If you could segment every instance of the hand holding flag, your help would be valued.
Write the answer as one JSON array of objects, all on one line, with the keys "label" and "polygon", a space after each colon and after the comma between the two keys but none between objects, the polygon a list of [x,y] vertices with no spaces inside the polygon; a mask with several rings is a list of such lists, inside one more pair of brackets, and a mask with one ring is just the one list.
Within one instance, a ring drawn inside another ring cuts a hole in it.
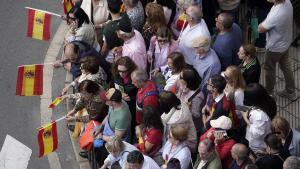
[{"label": "hand holding flag", "polygon": [[63,99],[63,97],[62,96],[58,96],[58,97],[54,99],[52,103],[50,104],[48,108],[53,108],[57,106],[59,104],[60,104]]}]

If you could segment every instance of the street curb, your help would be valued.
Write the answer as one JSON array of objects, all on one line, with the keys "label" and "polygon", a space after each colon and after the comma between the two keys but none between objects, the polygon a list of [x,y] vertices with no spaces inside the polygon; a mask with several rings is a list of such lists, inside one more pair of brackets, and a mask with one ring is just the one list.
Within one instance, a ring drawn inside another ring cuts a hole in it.
[{"label": "street curb", "polygon": [[[80,150],[78,142],[78,141],[79,140],[72,137],[72,133],[73,132],[69,131],[69,134],[73,148],[75,155],[77,163],[78,162],[80,169],[91,169],[90,165],[88,160],[80,157],[79,154]],[[73,78],[71,74],[68,72],[67,71],[66,76],[65,85],[67,86],[68,84],[72,82],[72,78]],[[66,101],[67,105],[67,107],[66,105],[68,112],[71,108],[70,101],[68,100]]]},{"label": "street curb", "polygon": [[[48,105],[52,102],[52,90],[53,70],[53,66],[49,65],[49,63],[51,63],[55,61],[57,56],[58,56],[59,52],[64,40],[64,37],[60,36],[65,34],[67,26],[63,23],[61,23],[58,28],[47,50],[44,61],[43,81],[44,87],[45,89],[49,89],[51,90],[44,90],[43,95],[40,96],[40,107],[41,125],[42,125],[48,122],[52,121],[52,116],[53,112],[52,109],[48,109]],[[50,167],[50,169],[62,169],[61,165],[57,152],[53,152],[49,154],[48,153],[47,157]]]},{"label": "street curb", "polygon": [[[50,63],[55,62],[56,59],[61,57],[63,56],[59,56],[59,52],[64,42],[64,37],[67,32],[68,28],[68,26],[62,21],[58,28],[58,29],[54,36],[53,40],[52,40],[48,49],[45,58],[44,63]],[[52,101],[52,92],[52,87],[50,81],[52,82],[53,78],[53,67],[51,66],[45,66],[44,75],[44,88],[50,88],[51,90],[51,91],[44,91],[44,93],[41,97],[41,110],[48,106]],[[74,139],[71,135],[71,133],[69,130],[69,134],[73,149],[75,154],[76,160],[79,165],[79,169],[91,169],[88,160],[82,158],[78,155],[79,151],[79,147],[78,140]],[[56,152],[55,152],[48,154],[48,159],[50,166],[51,169],[62,169],[61,165],[59,161],[59,158]],[[51,120],[52,112],[52,110],[47,108],[41,114],[41,124],[43,124]],[[71,82],[72,82],[72,75],[68,72],[67,72],[65,84],[66,85]],[[67,99],[67,110],[69,110],[69,102]]]}]

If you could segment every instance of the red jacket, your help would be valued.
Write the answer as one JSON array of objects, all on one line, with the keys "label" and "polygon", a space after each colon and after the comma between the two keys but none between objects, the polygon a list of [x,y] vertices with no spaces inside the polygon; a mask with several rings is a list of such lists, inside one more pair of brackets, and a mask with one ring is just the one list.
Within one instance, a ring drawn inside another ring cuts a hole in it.
[{"label": "red jacket", "polygon": [[155,82],[149,81],[147,81],[145,86],[144,88],[140,88],[137,93],[137,101],[136,116],[136,120],[137,124],[140,124],[142,121],[142,111],[143,107],[147,106],[151,106],[157,109],[159,109],[158,92],[154,83]]},{"label": "red jacket", "polygon": [[[233,160],[233,159],[231,155],[231,149],[236,142],[235,140],[230,138],[230,139],[225,140],[224,142],[220,143],[217,145],[215,145],[216,150],[218,153],[222,163],[222,169],[229,169],[230,166]],[[216,130],[213,128],[211,128],[205,132],[200,138],[199,141],[201,141],[205,139],[208,132]],[[209,138],[212,142],[215,139],[213,135]]]}]

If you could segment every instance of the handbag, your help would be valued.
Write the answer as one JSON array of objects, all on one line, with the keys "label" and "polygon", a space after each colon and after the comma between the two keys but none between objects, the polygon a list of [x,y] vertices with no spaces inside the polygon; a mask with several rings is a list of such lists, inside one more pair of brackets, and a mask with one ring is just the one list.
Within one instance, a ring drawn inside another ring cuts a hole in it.
[{"label": "handbag", "polygon": [[92,149],[94,140],[93,135],[92,137],[91,133],[93,130],[96,124],[97,127],[98,125],[99,127],[100,123],[96,121],[90,121],[87,125],[86,129],[83,133],[81,137],[79,139],[79,145],[81,149],[89,151]]}]

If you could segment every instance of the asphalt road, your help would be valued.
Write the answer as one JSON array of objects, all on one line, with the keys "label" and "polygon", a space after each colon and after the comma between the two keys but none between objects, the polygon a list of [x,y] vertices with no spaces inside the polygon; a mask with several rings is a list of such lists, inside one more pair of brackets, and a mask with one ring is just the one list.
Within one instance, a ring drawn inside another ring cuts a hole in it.
[{"label": "asphalt road", "polygon": [[[1,57],[0,66],[0,147],[1,147],[7,134],[8,134],[15,138],[30,148],[33,152],[27,169],[51,169],[47,157],[38,158],[37,129],[41,124],[41,118],[40,105],[40,97],[21,97],[15,95],[15,90],[17,74],[17,66],[25,64],[34,64],[43,63],[47,51],[51,41],[42,41],[33,39],[26,37],[27,25],[27,10],[23,7],[28,6],[35,8],[42,9],[58,13],[62,13],[63,9],[60,3],[62,0],[54,0],[50,1],[44,0],[24,0],[20,1],[12,0],[7,0],[0,5],[0,59]],[[62,169],[75,169],[79,168],[74,155],[69,136],[65,127],[65,123],[63,120],[58,126],[59,143],[57,152]],[[52,90],[52,96],[54,97],[59,94],[64,84],[65,75],[63,70],[55,70],[52,83],[52,89],[43,89],[46,90]],[[51,26],[51,37],[53,37],[62,19],[52,15]],[[62,105],[53,112],[53,119],[60,117],[66,111],[64,105]]]}]

